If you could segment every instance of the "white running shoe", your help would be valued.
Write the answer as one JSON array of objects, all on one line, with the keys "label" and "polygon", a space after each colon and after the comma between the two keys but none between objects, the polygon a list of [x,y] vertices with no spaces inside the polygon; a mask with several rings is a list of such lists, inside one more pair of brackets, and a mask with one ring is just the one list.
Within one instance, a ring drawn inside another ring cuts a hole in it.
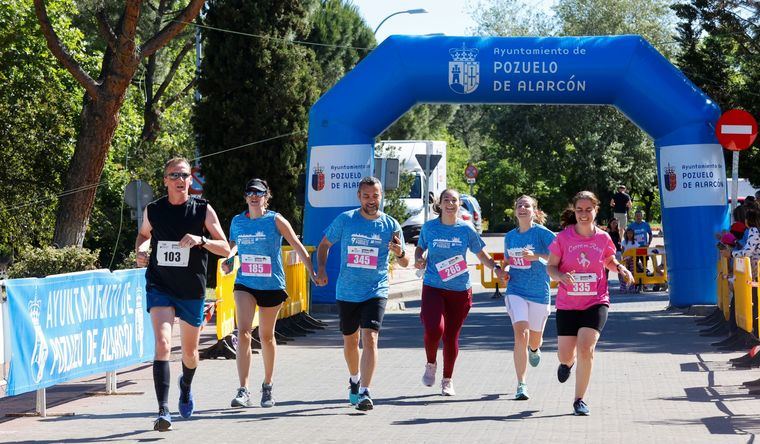
[{"label": "white running shoe", "polygon": [[453,381],[449,378],[443,378],[441,382],[441,392],[443,396],[455,396],[456,393],[453,386]]},{"label": "white running shoe", "polygon": [[253,407],[253,402],[252,402],[249,390],[245,387],[240,387],[237,391],[235,398],[231,402],[231,407]]},{"label": "white running shoe", "polygon": [[422,377],[422,382],[425,386],[432,387],[435,383],[437,363],[425,363],[425,371]]}]

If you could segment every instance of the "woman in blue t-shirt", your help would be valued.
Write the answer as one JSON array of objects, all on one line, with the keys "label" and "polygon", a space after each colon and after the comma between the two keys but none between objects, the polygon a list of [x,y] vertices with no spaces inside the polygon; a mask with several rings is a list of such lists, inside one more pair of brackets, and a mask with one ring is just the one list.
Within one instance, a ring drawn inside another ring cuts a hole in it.
[{"label": "woman in blue t-shirt", "polygon": [[283,303],[287,298],[285,276],[282,262],[281,245],[284,237],[304,264],[313,281],[315,276],[309,254],[295,234],[289,222],[279,214],[267,209],[271,194],[267,182],[261,179],[253,179],[247,182],[244,193],[248,209],[244,212],[235,216],[231,222],[229,243],[231,247],[230,259],[223,264],[224,272],[229,273],[232,258],[237,254],[240,260],[240,267],[235,279],[234,294],[238,331],[237,364],[240,386],[235,397],[231,403],[232,407],[253,407],[248,385],[251,356],[251,336],[253,320],[257,304],[259,308],[259,337],[261,344],[265,375],[261,390],[262,394],[260,405],[264,407],[272,407],[275,403],[272,393],[272,382],[276,352],[276,342],[274,336],[276,320]]},{"label": "woman in blue t-shirt", "polygon": [[515,400],[527,400],[529,397],[525,380],[528,361],[534,368],[539,364],[541,356],[540,350],[544,327],[550,311],[550,280],[546,270],[546,264],[549,254],[548,247],[555,238],[555,234],[543,226],[545,215],[538,207],[536,199],[530,196],[524,195],[515,200],[514,212],[519,226],[506,234],[504,240],[505,259],[509,260],[509,280],[506,292],[505,302],[512,324],[515,336],[514,347],[514,362],[518,384],[515,396]]},{"label": "woman in blue t-shirt", "polygon": [[[424,340],[427,362],[422,380],[424,385],[431,386],[435,383],[437,363],[437,354],[439,343],[443,338],[443,355],[444,361],[441,391],[443,396],[451,396],[455,394],[452,381],[453,370],[458,352],[458,338],[464,321],[472,305],[472,292],[466,258],[468,249],[477,255],[481,262],[491,269],[496,268],[500,278],[504,277],[498,264],[483,250],[484,244],[472,226],[457,218],[458,211],[461,205],[459,193],[451,188],[442,192],[438,202],[433,208],[439,217],[425,223],[422,228],[415,254],[415,268],[425,271],[422,290],[421,317],[424,329]],[[427,249],[427,258],[422,256]]]}]

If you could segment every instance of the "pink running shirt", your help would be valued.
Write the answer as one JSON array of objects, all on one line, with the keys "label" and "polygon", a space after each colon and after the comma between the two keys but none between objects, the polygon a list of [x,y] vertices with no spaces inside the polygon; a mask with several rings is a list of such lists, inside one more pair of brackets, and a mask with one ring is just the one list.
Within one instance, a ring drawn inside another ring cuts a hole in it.
[{"label": "pink running shirt", "polygon": [[576,233],[572,224],[561,231],[549,246],[549,251],[560,258],[559,271],[563,273],[570,272],[575,272],[576,282],[568,287],[561,282],[556,299],[556,308],[563,310],[584,310],[592,306],[600,304],[609,305],[609,293],[604,268],[604,263],[610,256],[614,256],[616,251],[614,244],[607,233],[597,228],[594,235],[590,237],[585,237]]}]

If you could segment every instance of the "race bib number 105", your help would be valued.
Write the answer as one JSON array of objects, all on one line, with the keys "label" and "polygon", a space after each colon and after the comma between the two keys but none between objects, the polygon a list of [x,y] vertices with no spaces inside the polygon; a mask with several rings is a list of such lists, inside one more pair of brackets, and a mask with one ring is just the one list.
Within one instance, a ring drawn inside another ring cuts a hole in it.
[{"label": "race bib number 105", "polygon": [[157,263],[159,266],[170,267],[187,267],[189,260],[190,248],[188,247],[183,248],[179,246],[179,242],[173,241],[157,241]]}]

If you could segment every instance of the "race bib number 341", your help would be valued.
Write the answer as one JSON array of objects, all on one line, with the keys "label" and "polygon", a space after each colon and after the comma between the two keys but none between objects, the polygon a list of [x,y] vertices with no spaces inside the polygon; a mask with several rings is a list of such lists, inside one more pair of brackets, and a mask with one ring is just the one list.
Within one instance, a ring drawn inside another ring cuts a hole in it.
[{"label": "race bib number 341", "polygon": [[379,249],[376,247],[348,246],[347,267],[353,268],[376,269],[378,264]]},{"label": "race bib number 341", "polygon": [[575,281],[568,290],[567,294],[570,296],[597,296],[597,275],[594,273],[575,273],[574,276]]},{"label": "race bib number 341", "polygon": [[523,256],[523,248],[515,248],[508,250],[510,268],[515,269],[530,269],[532,264],[530,260],[524,257]]},{"label": "race bib number 341", "polygon": [[178,241],[157,241],[157,254],[156,256],[158,265],[166,267],[186,267],[189,261],[190,249],[189,247],[181,248]]}]

